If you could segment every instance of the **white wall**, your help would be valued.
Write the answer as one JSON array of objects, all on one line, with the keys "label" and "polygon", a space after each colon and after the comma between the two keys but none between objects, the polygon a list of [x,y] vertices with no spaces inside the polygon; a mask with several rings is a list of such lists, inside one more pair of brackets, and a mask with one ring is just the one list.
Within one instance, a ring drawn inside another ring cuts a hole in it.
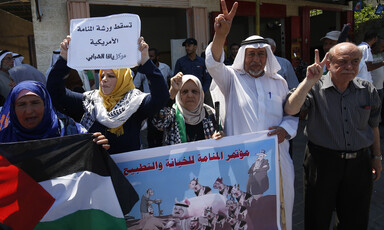
[{"label": "white wall", "polygon": [[68,33],[67,10],[66,0],[40,0],[40,11],[42,14],[42,18],[40,22],[37,20],[36,13],[36,8],[35,1],[31,1],[31,7],[33,19],[33,25],[35,42],[37,63],[37,67],[41,72],[45,73],[49,66],[53,50],[54,50],[60,47],[60,42],[65,38]]},{"label": "white wall", "polygon": [[172,64],[171,68],[173,72],[175,69],[175,65],[177,60],[181,57],[186,55],[185,47],[181,45],[186,40],[184,39],[171,39],[170,42],[171,50],[171,54],[172,60],[171,58]]}]

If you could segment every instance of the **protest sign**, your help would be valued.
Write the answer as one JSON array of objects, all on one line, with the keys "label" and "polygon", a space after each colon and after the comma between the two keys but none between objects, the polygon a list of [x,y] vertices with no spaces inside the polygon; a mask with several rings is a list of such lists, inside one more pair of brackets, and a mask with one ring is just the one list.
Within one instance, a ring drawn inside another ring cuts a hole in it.
[{"label": "protest sign", "polygon": [[278,150],[277,136],[267,137],[267,131],[236,136],[226,137],[219,140],[207,140],[149,149],[113,155],[112,158],[133,186],[141,198],[126,218],[129,229],[154,229],[158,227],[164,229],[280,229],[280,202]]},{"label": "protest sign", "polygon": [[72,19],[70,23],[70,30],[71,40],[68,52],[68,66],[74,69],[103,69],[130,68],[138,65],[141,59],[141,55],[138,49],[138,40],[140,36],[141,23],[138,15],[132,14],[119,14],[105,17],[99,17],[79,19]]}]

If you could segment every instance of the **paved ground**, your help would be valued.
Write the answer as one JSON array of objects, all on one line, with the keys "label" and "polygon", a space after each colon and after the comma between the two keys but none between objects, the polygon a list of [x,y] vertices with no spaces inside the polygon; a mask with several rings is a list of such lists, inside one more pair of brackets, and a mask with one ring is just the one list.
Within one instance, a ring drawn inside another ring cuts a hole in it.
[{"label": "paved ground", "polygon": [[[293,158],[295,169],[295,200],[293,214],[293,230],[304,230],[304,207],[303,184],[303,170],[302,166],[306,141],[306,138],[303,134],[303,130],[306,122],[300,121],[299,127],[298,134],[293,141]],[[374,185],[371,203],[370,216],[369,230],[384,230],[384,175],[382,172],[382,177],[377,183],[376,181]],[[381,138],[381,145],[382,151],[384,154],[384,138]],[[381,136],[384,137],[384,128],[381,126]]]}]

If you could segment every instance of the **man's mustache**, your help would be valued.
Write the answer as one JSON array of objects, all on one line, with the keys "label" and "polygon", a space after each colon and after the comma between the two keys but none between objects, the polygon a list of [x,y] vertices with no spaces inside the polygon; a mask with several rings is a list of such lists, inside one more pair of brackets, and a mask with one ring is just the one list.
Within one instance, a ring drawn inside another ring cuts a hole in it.
[{"label": "man's mustache", "polygon": [[258,65],[256,66],[261,66],[262,65],[261,62],[252,62],[251,61],[250,66]]},{"label": "man's mustache", "polygon": [[355,74],[355,71],[351,70],[344,70],[340,72],[343,74]]}]

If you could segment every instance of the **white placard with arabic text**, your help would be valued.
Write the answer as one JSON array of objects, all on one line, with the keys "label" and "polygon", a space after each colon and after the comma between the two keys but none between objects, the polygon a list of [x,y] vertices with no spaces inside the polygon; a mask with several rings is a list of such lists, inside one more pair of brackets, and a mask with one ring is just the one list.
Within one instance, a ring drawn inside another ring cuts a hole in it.
[{"label": "white placard with arabic text", "polygon": [[138,40],[140,36],[141,22],[139,16],[134,14],[119,14],[105,17],[99,17],[79,19],[72,19],[70,25],[70,30],[71,40],[68,52],[68,66],[74,69],[105,69],[130,68],[138,65],[141,59],[141,55],[138,49]]}]

